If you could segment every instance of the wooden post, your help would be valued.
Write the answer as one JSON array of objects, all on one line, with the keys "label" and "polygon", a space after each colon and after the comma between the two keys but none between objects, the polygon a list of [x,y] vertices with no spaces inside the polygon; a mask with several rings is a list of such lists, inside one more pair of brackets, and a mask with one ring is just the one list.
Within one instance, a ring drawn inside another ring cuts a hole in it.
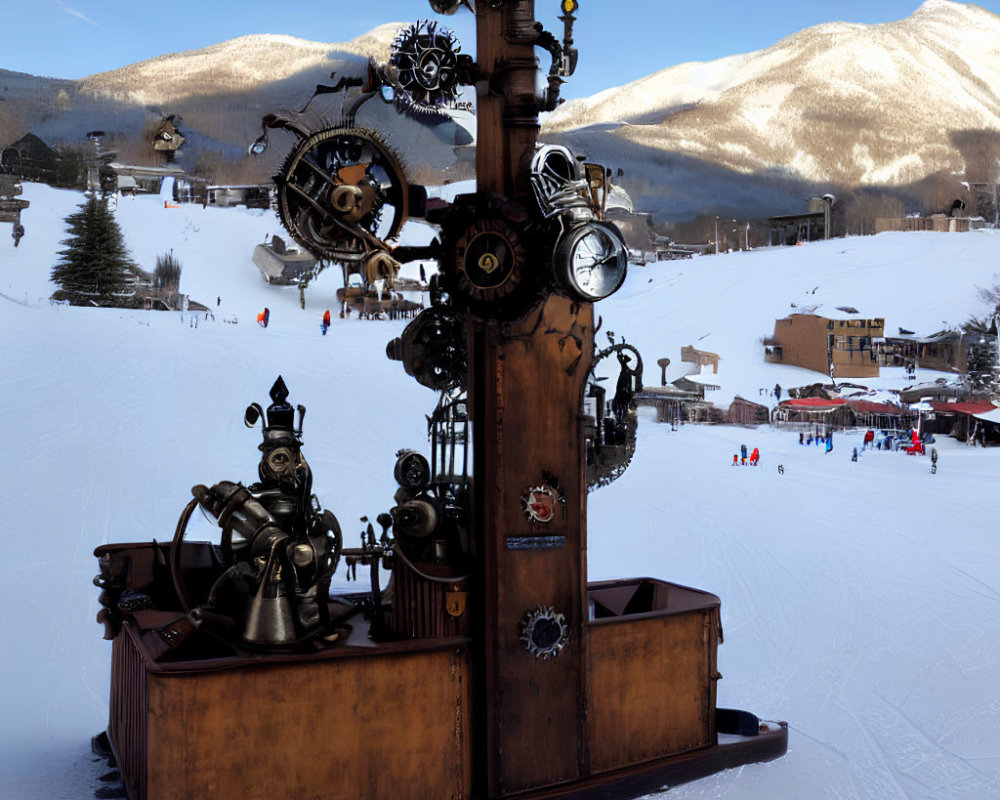
[{"label": "wooden post", "polygon": [[[474,442],[474,527],[481,579],[477,608],[484,625],[477,658],[475,696],[480,737],[476,744],[476,795],[493,798],[586,775],[585,695],[586,491],[580,416],[583,389],[593,356],[593,306],[552,294],[516,323],[472,318],[469,327],[469,390]],[[537,65],[533,44],[534,0],[521,0],[493,8],[487,3],[477,4],[477,58],[491,90],[479,88],[477,158],[478,190],[515,199],[530,197],[529,168],[538,130],[535,84]],[[544,660],[532,654],[520,636],[529,614],[546,607],[563,616],[570,635],[562,651]],[[523,506],[530,489],[546,485],[563,498],[551,522],[532,521]],[[550,270],[549,252],[530,252],[527,270]]]}]

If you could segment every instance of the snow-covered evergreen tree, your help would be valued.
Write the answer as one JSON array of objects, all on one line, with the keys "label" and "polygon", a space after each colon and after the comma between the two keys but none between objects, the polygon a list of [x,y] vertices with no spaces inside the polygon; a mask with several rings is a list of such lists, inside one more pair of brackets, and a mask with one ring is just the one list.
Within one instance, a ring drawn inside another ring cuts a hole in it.
[{"label": "snow-covered evergreen tree", "polygon": [[67,248],[59,252],[60,260],[52,270],[51,279],[60,286],[51,297],[56,300],[67,300],[73,305],[128,306],[132,295],[129,288],[136,266],[130,257],[120,228],[107,207],[106,201],[92,194],[75,212],[66,218],[69,238],[60,243]]},{"label": "snow-covered evergreen tree", "polygon": [[966,368],[966,382],[973,394],[985,397],[995,394],[997,373],[996,344],[992,337],[987,336],[984,331],[977,334],[973,333],[968,348]]}]

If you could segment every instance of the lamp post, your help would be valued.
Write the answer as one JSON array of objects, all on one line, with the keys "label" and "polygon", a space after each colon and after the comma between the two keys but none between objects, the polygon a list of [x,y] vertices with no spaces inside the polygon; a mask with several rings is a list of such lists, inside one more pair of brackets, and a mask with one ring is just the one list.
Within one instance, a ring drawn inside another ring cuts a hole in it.
[{"label": "lamp post", "polygon": [[719,230],[718,228],[719,218],[717,215],[715,218],[715,254],[718,255],[719,253]]}]

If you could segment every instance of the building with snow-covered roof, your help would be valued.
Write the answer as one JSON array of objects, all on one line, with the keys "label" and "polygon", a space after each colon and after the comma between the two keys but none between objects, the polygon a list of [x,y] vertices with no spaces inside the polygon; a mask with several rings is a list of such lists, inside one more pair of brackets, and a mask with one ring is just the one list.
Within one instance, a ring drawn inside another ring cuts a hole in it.
[{"label": "building with snow-covered roof", "polygon": [[925,431],[944,434],[962,441],[979,443],[983,445],[987,443],[1000,443],[1000,411],[992,403],[972,402],[962,402],[956,403],[932,401],[928,404],[932,407],[930,412],[922,412],[922,424]]},{"label": "building with snow-covered roof", "polygon": [[726,413],[726,421],[730,424],[747,424],[754,425],[767,424],[770,419],[770,410],[767,406],[747,400],[737,394],[731,403]]},{"label": "building with snow-covered roof", "polygon": [[765,360],[769,363],[778,363],[802,367],[827,374],[835,378],[854,377],[879,377],[879,367],[876,357],[875,343],[884,337],[884,318],[866,318],[853,314],[847,319],[831,319],[817,315],[796,313],[775,322],[774,335],[765,341]]},{"label": "building with snow-covered roof", "polygon": [[915,419],[914,412],[907,408],[887,403],[880,403],[863,400],[848,399],[848,404],[853,414],[856,425],[869,428],[904,430],[913,426]]},{"label": "building with snow-covered roof", "polygon": [[854,415],[845,399],[827,399],[816,397],[798,398],[781,401],[772,413],[772,422],[778,425],[793,423],[802,423],[818,425],[826,431],[836,428],[841,429],[854,426]]}]

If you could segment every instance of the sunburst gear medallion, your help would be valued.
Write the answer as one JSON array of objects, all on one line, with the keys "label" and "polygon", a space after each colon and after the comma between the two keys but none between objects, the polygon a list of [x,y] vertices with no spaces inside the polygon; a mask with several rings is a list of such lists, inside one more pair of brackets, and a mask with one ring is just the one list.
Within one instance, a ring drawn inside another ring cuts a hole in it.
[{"label": "sunburst gear medallion", "polygon": [[534,610],[525,614],[521,624],[521,640],[530,654],[542,660],[557,656],[565,648],[570,636],[570,631],[563,614],[555,612],[553,606],[539,606]]},{"label": "sunburst gear medallion", "polygon": [[393,81],[398,88],[396,102],[401,111],[411,113],[434,113],[457,98],[459,83],[459,52],[461,48],[453,31],[432,21],[421,20],[403,30],[394,40],[388,65]]},{"label": "sunburst gear medallion", "polygon": [[473,221],[455,240],[453,255],[457,295],[467,300],[474,310],[497,314],[504,307],[513,308],[524,287],[527,249],[516,229],[500,217],[488,217]]},{"label": "sunburst gear medallion", "polygon": [[320,130],[302,139],[289,155],[275,180],[278,198],[278,210],[282,223],[294,239],[318,258],[341,262],[360,262],[370,251],[389,249],[386,243],[398,235],[408,215],[408,185],[398,158],[376,133],[360,128],[334,127]]}]

